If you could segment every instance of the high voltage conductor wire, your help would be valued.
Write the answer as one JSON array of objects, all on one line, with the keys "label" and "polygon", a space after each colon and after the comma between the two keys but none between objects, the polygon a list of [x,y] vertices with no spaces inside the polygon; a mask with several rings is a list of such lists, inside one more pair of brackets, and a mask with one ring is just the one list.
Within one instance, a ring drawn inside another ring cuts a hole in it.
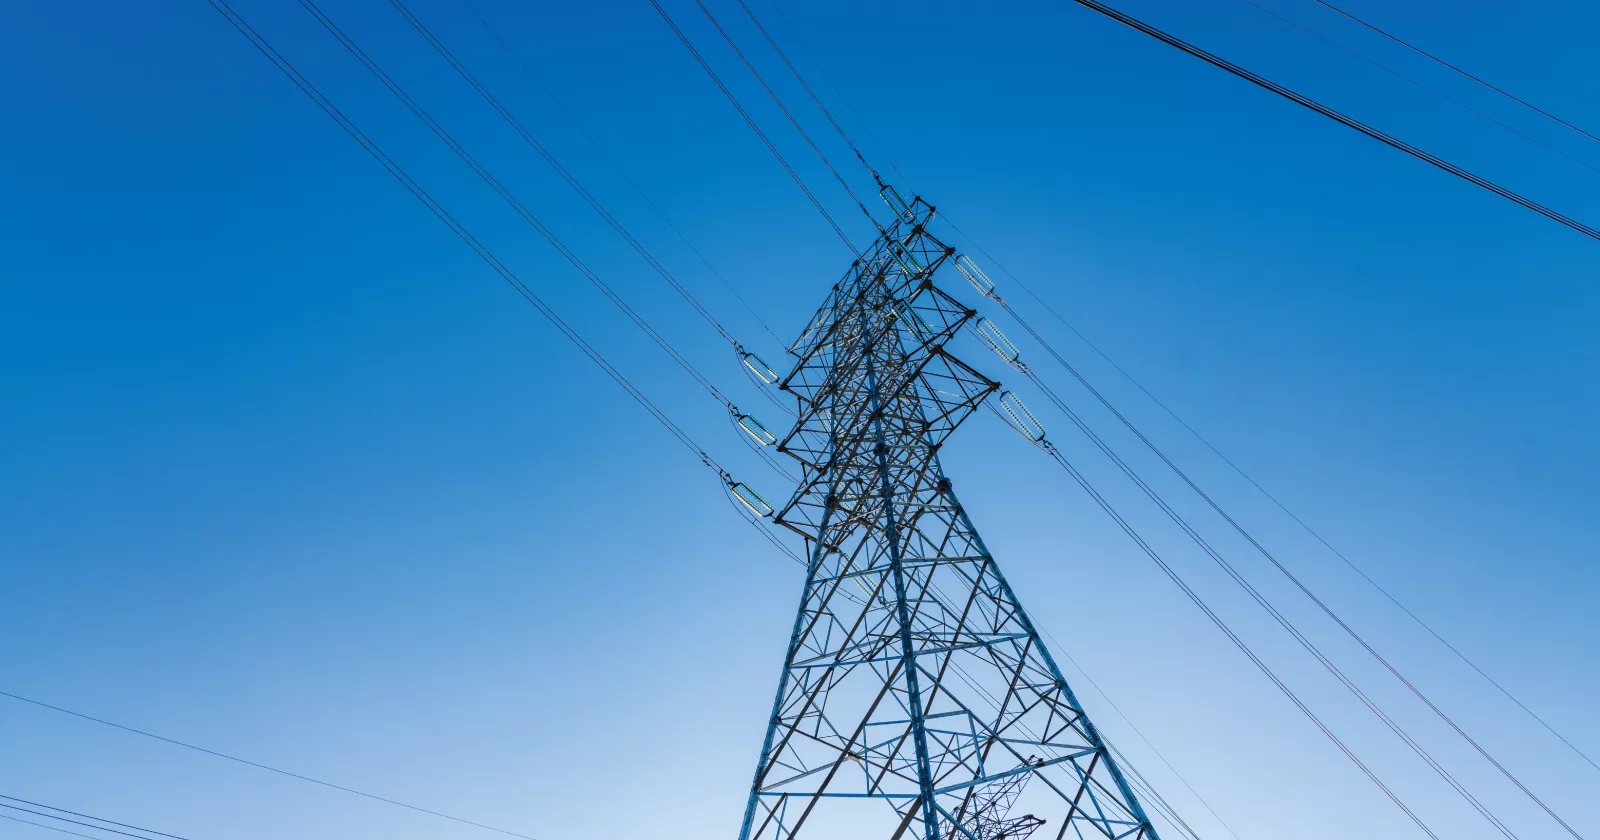
[{"label": "high voltage conductor wire", "polygon": [[1312,1],[1403,47],[1447,68],[1452,71],[1585,137],[1600,142],[1600,137],[1549,112],[1427,51],[1325,0]]},{"label": "high voltage conductor wire", "polygon": [[[1415,824],[1432,840],[1441,840],[1437,834],[1302,700],[1186,582],[1057,448],[1040,441],[1030,441],[1065,470],[1113,521],[1207,617],[1338,749]],[[999,412],[992,404],[986,403],[992,412]],[[1002,422],[1010,423],[1002,416]]]},{"label": "high voltage conductor wire", "polygon": [[1251,0],[1239,1],[1289,26],[1317,39],[1453,105],[1566,159],[1599,174],[1600,169],[1591,164],[1555,147],[1435,89],[1427,86],[1404,74],[1362,53],[1294,21]]},{"label": "high voltage conductor wire", "polygon": [[1188,522],[1118,455],[1038,376],[1024,370],[1025,374],[1076,427],[1105,455],[1200,548],[1215,562],[1261,607],[1356,698],[1493,826],[1510,840],[1517,840],[1515,833],[1460,782],[1375,701],[1351,679],[1276,607],[1267,599]]},{"label": "high voltage conductor wire", "polygon": [[862,254],[756,122],[679,27],[658,0],[650,0],[652,5],[708,76],[722,92],[774,157],[779,162],[812,204],[856,257],[861,260]]},{"label": "high voltage conductor wire", "polygon": [[418,103],[329,18],[313,0],[299,0],[300,4],[354,57],[487,184],[552,247],[560,254],[675,362],[715,399],[732,411],[733,404],[704,373],[685,357],[656,329],[564,243],[450,134]]},{"label": "high voltage conductor wire", "polygon": [[[969,242],[986,258],[995,265],[1047,311],[1059,321],[1125,378],[1149,398],[1166,413],[1175,420],[1219,458],[1260,492],[1277,507],[1290,517],[1303,529],[1354,571],[1415,622],[1487,681],[1496,689],[1505,696],[1585,761],[1600,771],[1600,763],[1597,763],[1574,744],[1528,707],[1519,699],[1513,695],[1500,683],[1484,671],[1464,654],[1419,617],[1413,611],[1398,600],[1345,555],[1332,545],[1309,525],[1245,472],[1239,466],[1220,451],[1197,431],[1141,384],[1097,346],[1093,343],[1079,330],[1013,273],[1002,264],[997,261],[974,240],[960,229],[949,217],[947,213],[940,213],[943,219],[956,233]],[[834,120],[824,104],[813,94],[813,98],[818,106],[829,119],[853,149],[856,148],[845,133],[843,128]],[[1007,307],[1008,313],[1020,324],[1032,334],[1032,328],[1027,325],[1015,311]],[[1065,362],[1054,349],[1035,334],[1036,339],[1060,361],[1065,365]],[[903,173],[890,161],[891,167],[906,184],[907,188],[911,188]],[[876,176],[876,172],[863,156],[858,155],[864,167]],[[1484,754],[1495,766],[1505,772],[1502,766],[1479,747],[1479,752]],[[792,64],[789,64],[790,68],[800,80],[802,85],[810,91],[810,86],[806,84]],[[848,107],[850,102],[834,84],[834,92],[838,94]],[[1104,398],[1085,381],[1084,384],[1104,402]],[[1559,822],[1566,826],[1565,822],[1559,817],[1545,808],[1548,813]],[[1526,788],[1515,778],[1511,777],[1513,782],[1520,788],[1527,792]],[[1529,792],[1530,797],[1544,809],[1544,804]],[[857,118],[870,133],[870,129],[857,113]],[[1463,733],[1462,734],[1476,749],[1478,745]],[[1445,720],[1454,728],[1454,722],[1446,717]],[[826,71],[818,62],[818,68],[826,75]],[[1424,697],[1422,698],[1431,708],[1433,704]],[[772,46],[782,54],[775,41]],[[1078,373],[1068,364],[1068,369],[1073,371],[1076,377]],[[1120,415],[1108,402],[1107,407]],[[754,21],[754,16],[746,6],[746,10]],[[790,25],[790,31],[798,36]],[[756,20],[756,25],[760,28],[760,23]],[[1138,429],[1132,430],[1138,435]],[[814,54],[811,58],[816,61]],[[1248,0],[1243,0],[1251,5]],[[781,17],[781,9],[778,10]],[[1184,475],[1179,471],[1180,476]],[[1405,681],[1404,677],[1399,678]],[[1124,419],[1125,423],[1129,422]]]},{"label": "high voltage conductor wire", "polygon": [[1384,144],[1403,152],[1596,240],[1600,240],[1600,231],[1569,217],[1364,123],[1236,64],[1096,0],[1071,0],[1082,6],[1178,49],[1227,72],[1342,124]]},{"label": "high voltage conductor wire", "polygon": [[369,138],[324,95],[223,0],[206,0],[227,20],[377,161],[498,274],[531,304],[674,437],[694,454],[733,490],[738,485],[725,469],[664,412],[540,298],[514,273]]},{"label": "high voltage conductor wire", "polygon": [[[990,295],[1037,342],[1176,475],[1311,601],[1438,717],[1532,801],[1577,840],[1584,840],[1572,827],[1438,706],[1284,565],[1262,544],[1142,432],[1003,299]],[[1091,435],[1107,454],[1112,454],[1063,401],[1031,369],[1024,373],[1087,434]],[[1123,470],[1132,474],[1128,467]]]},{"label": "high voltage conductor wire", "polygon": [[665,212],[554,93],[499,33],[486,17],[468,0],[462,0],[463,4],[492,38],[534,84],[579,131],[610,165],[719,281],[782,350],[784,343],[761,316],[734,286],[672,221]]},{"label": "high voltage conductor wire", "polygon": [[[151,835],[175,840],[189,840],[181,836],[153,830],[18,798],[0,794],[0,808],[26,813],[57,821],[119,835],[147,840],[151,840]],[[55,826],[19,820],[40,827],[77,834]],[[57,815],[64,814],[94,822],[85,822]],[[20,807],[6,802],[22,803],[33,808]],[[142,832],[137,834],[119,830],[119,828]],[[46,809],[41,811],[31,808]]]},{"label": "high voltage conductor wire", "polygon": [[773,101],[820,160],[875,228],[881,232],[883,228],[832,163],[812,139],[808,133],[758,71],[702,0],[695,1],[710,22]]},{"label": "high voltage conductor wire", "polygon": [[[459,817],[286,770],[182,741],[17,694],[0,690],[0,696],[34,706],[158,741],[189,750],[360,797],[508,836],[531,840],[537,840],[528,835]],[[215,4],[227,5],[225,0],[207,0]]]},{"label": "high voltage conductor wire", "polygon": [[744,0],[737,0],[740,6],[765,39],[836,131],[881,188],[883,183],[881,178],[822,101]]},{"label": "high voltage conductor wire", "polygon": [[[401,0],[391,0],[391,4],[434,49],[513,129],[576,192],[588,203],[605,222],[668,283],[723,340],[727,341],[741,358],[741,369],[745,369],[746,350],[740,341],[596,198],[466,66]],[[759,387],[758,392],[781,409],[788,410],[764,387]],[[724,398],[725,405],[730,411],[730,417],[737,413],[731,402]],[[771,458],[763,453],[765,461]]]},{"label": "high voltage conductor wire", "polygon": [[1558,740],[1596,770],[1600,770],[1600,765],[1513,694],[1384,587],[1257,481],[1121,366],[1045,300],[959,228],[941,211],[942,220],[1009,278],[1054,318],[1061,323],[1099,357],[1257,491],[1415,623]]},{"label": "high voltage conductor wire", "polygon": [[736,337],[623,226],[572,174],[434,34],[401,0],[389,0],[391,4],[430,45],[505,121],[588,204],[634,250],[725,340],[739,350],[742,346]]}]

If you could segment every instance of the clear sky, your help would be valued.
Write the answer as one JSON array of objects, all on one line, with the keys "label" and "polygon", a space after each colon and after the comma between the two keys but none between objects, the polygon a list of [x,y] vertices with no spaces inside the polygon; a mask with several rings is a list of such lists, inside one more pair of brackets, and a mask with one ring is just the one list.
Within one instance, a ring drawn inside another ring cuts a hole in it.
[{"label": "clear sky", "polygon": [[[802,577],[733,514],[713,478],[376,165],[203,1],[0,3],[0,287],[0,689],[541,839],[734,836]],[[765,0],[754,2],[880,168],[892,161],[929,199],[1228,455],[1590,755],[1600,756],[1596,696],[1600,427],[1600,245],[1068,3],[782,3],[791,23],[854,108],[845,107]],[[946,447],[946,468],[1026,606],[1241,838],[1421,837],[1052,465],[982,415]],[[473,0],[516,52],[781,337],[795,334],[851,257],[644,1],[555,4]],[[1434,95],[1236,0],[1119,0],[1119,6],[1576,217],[1600,225],[1600,144],[1530,115],[1304,0],[1255,2],[1414,78]],[[0,698],[0,792],[199,839],[494,836]],[[1600,775],[1431,640],[994,271],[1008,297],[1256,534],[1579,832],[1600,838]],[[237,9],[660,404],[776,504],[789,490],[741,448],[720,410],[511,213],[291,0],[237,0]],[[727,350],[381,0],[324,0],[323,7],[558,233],[710,375],[776,428]],[[1593,3],[1349,2],[1351,8],[1598,134],[1599,13]],[[1446,838],[1500,837],[1271,625],[1030,391],[1019,388],[1061,445],[1358,751]],[[457,0],[416,0],[411,6],[648,247],[745,340],[776,364],[782,350]],[[1523,838],[1566,836],[1159,472],[1014,329],[1026,356],[1376,697]],[[665,2],[829,207],[859,240],[869,231],[690,2]],[[1092,716],[1208,840],[1229,836],[1075,669],[1063,664]],[[708,1],[775,81],[782,73],[731,2]],[[788,83],[781,88],[835,160],[849,155]],[[1445,100],[1452,97],[1584,162],[1580,165]],[[970,343],[965,357],[1005,382],[1001,364]],[[0,820],[0,838],[60,836]]]}]

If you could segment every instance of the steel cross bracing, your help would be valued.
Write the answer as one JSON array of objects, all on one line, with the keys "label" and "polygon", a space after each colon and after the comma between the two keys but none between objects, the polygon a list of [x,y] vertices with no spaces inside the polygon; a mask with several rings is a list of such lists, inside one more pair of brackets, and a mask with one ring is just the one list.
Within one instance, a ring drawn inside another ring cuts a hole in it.
[{"label": "steel cross bracing", "polygon": [[779,446],[803,464],[801,486],[775,519],[807,540],[808,574],[741,832],[741,838],[885,838],[889,840],[1021,840],[1027,836],[1158,840],[1153,828],[957,499],[937,459],[942,442],[1000,386],[945,351],[946,343],[977,315],[934,284],[935,275],[955,254],[926,230],[934,209],[918,200],[907,206],[885,193],[898,218],[834,288],[791,351],[799,360],[780,386],[799,399],[799,420]]}]

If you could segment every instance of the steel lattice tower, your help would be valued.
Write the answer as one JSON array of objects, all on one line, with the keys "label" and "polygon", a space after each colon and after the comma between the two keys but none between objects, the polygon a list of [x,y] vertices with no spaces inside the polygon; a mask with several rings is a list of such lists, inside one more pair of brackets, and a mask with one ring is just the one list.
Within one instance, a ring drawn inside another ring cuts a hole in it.
[{"label": "steel lattice tower", "polygon": [[898,218],[834,288],[791,351],[799,360],[780,386],[799,398],[799,419],[779,447],[804,464],[799,488],[775,519],[807,539],[808,575],[739,837],[916,840],[1020,840],[1029,836],[1157,840],[1155,831],[951,488],[937,457],[944,440],[1000,386],[947,352],[944,345],[977,315],[933,283],[939,270],[951,262],[981,288],[987,279],[926,230],[934,208],[917,199],[908,207],[888,188],[884,192]]}]

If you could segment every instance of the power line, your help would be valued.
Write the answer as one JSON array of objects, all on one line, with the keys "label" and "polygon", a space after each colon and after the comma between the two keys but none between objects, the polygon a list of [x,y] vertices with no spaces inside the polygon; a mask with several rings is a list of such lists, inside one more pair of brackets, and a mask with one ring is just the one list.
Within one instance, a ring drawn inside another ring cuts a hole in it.
[{"label": "power line", "polygon": [[[328,17],[313,0],[299,0],[300,4],[354,57],[464,162],[586,279],[715,399],[732,411],[733,404],[702,371],[677,350],[667,338],[657,330],[541,221],[486,168]],[[591,203],[609,217],[595,201]]]},{"label": "power line", "polygon": [[1420,82],[1341,43],[1308,28],[1251,0],[1239,1],[1289,26],[1315,38],[1445,101],[1570,161],[1600,174],[1600,168],[1563,151],[1516,128]]},{"label": "power line", "polygon": [[942,213],[943,221],[1090,349],[1219,459],[1307,533],[1420,627],[1535,721],[1596,770],[1600,770],[1600,765],[1506,688],[1378,582],[1230,458],[1091,340],[1054,307],[953,223],[947,214]]},{"label": "power line", "polygon": [[879,173],[869,164],[861,151],[855,144],[775,40],[744,0],[738,0],[739,4],[755,26],[836,131],[881,188],[883,183]]},{"label": "power line", "polygon": [[[143,840],[151,840],[151,835],[179,840],[188,840],[181,836],[140,827],[4,795],[0,795],[0,799],[23,803],[47,811],[38,811],[0,802],[0,807],[11,810],[91,829]],[[45,812],[52,811],[94,821],[94,823],[71,819]],[[131,829],[142,833],[136,834],[107,827],[108,826]],[[52,826],[31,823],[48,829]]]},{"label": "power line", "polygon": [[[1407,678],[1340,617],[1338,613],[1334,613],[1333,609],[1319,598],[1255,537],[1241,525],[1216,502],[1216,499],[1211,498],[1211,494],[1201,488],[1147,436],[1132,423],[1122,412],[1117,410],[1117,406],[1114,406],[1058,352],[1050,345],[1050,342],[1046,342],[1042,335],[1038,334],[1038,331],[1034,330],[1034,326],[1028,324],[1008,303],[990,293],[990,298],[995,299],[999,306],[1006,310],[1034,339],[1040,346],[1045,347],[1046,352],[1050,352],[1050,355],[1077,379],[1092,394],[1116,417],[1123,425],[1141,440],[1162,462],[1180,478],[1182,478],[1182,481],[1201,498],[1249,543],[1308,598],[1310,598],[1310,602],[1314,603],[1348,635],[1353,638],[1360,646],[1386,669],[1444,722],[1479,753],[1547,814],[1549,814],[1550,818],[1555,819],[1568,833],[1581,840],[1582,836],[1553,810],[1544,803],[1544,800],[1533,794],[1533,790],[1531,790],[1523,784],[1522,779],[1519,779],[1462,729],[1449,715],[1447,715],[1408,678]],[[1389,716],[1376,707],[1376,704],[1366,703],[1365,694],[1355,689],[1355,684],[1338,674],[1338,669],[1334,669],[1330,661],[1312,648],[1304,641],[1304,637],[1291,627],[1285,619],[1279,618],[1276,610],[1272,606],[1267,605],[1266,600],[1255,593],[1253,587],[1248,586],[1245,582],[1226,562],[1222,562],[1222,558],[1218,554],[1203,544],[1203,541],[1200,541],[1200,536],[1187,523],[1182,522],[1181,517],[1164,501],[1156,496],[1153,491],[1147,488],[1147,485],[1131,471],[1131,467],[1126,467],[1124,462],[1115,453],[1112,453],[1109,447],[1103,444],[1096,434],[1084,424],[1061,397],[1055,394],[1054,391],[1043,382],[1043,379],[1038,378],[1038,374],[1031,370],[1026,371],[1026,377],[1034,381],[1035,386],[1040,387],[1044,394],[1069,417],[1080,430],[1090,436],[1102,451],[1115,460],[1128,477],[1133,478],[1134,482],[1139,483],[1139,486],[1144,489],[1159,506],[1174,518],[1174,522],[1178,522],[1193,538],[1201,542],[1204,550],[1230,571],[1229,574],[1233,574],[1235,581],[1240,582],[1240,586],[1245,586],[1249,590],[1255,599],[1271,613],[1274,613],[1274,618],[1277,618],[1286,629],[1290,629],[1291,634],[1296,635],[1296,638],[1301,638],[1302,645],[1307,645],[1307,650],[1310,650],[1332,670],[1334,670],[1334,674],[1341,676],[1341,682],[1344,682],[1352,691],[1357,691],[1358,696],[1361,696],[1370,709],[1373,709],[1374,714],[1377,714],[1384,719],[1384,722],[1389,723],[1391,729],[1410,745],[1423,759],[1430,763],[1463,797],[1466,797],[1468,802],[1477,807],[1486,819],[1490,819],[1498,827],[1504,826],[1498,818],[1494,818],[1493,814],[1488,813],[1488,811],[1477,803],[1477,799],[1467,794],[1467,790],[1455,783],[1453,776],[1451,776],[1406,734],[1390,721]],[[1502,828],[1509,836],[1509,830]]]},{"label": "power line", "polygon": [[0,798],[9,802],[20,802],[24,805],[31,805],[35,808],[44,808],[51,811],[58,811],[63,814],[72,814],[72,816],[80,816],[84,819],[92,819],[97,822],[105,822],[111,826],[118,826],[128,829],[138,830],[147,834],[157,834],[163,837],[170,837],[174,840],[188,840],[175,834],[167,834],[154,829],[142,829],[138,826],[131,826],[125,822],[118,822],[113,819],[100,818],[91,814],[82,814],[52,805],[43,805],[43,803],[31,802],[25,798],[8,797],[8,795],[0,794]]},{"label": "power line", "polygon": [[607,162],[633,189],[640,197],[723,285],[782,350],[784,343],[761,316],[734,286],[672,221],[662,208],[650,197],[631,175],[550,89],[469,0],[462,0],[463,5],[472,13],[486,31],[518,65],[533,83],[579,131]]},{"label": "power line", "polygon": [[678,26],[658,0],[650,0],[652,5],[708,76],[723,93],[745,121],[806,196],[855,256],[860,259],[862,254],[785,158],[735,96],[711,67],[686,35]]},{"label": "power line", "polygon": [[1060,397],[1035,373],[1023,366],[1022,371],[1072,422],[1093,444],[1208,556],[1320,664],[1470,805],[1509,840],[1519,840],[1514,832],[1461,783],[1374,700],[1349,677],[1254,586],[1183,517],[1145,481]]},{"label": "power line", "polygon": [[12,822],[28,825],[69,835],[85,838],[89,840],[104,840],[103,836],[97,837],[79,832],[73,831],[67,829],[4,814],[0,814],[0,820],[6,820]]},{"label": "power line", "polygon": [[1071,0],[1082,6],[1165,43],[1249,82],[1358,131],[1367,136],[1434,166],[1594,239],[1600,240],[1600,231],[1571,218],[1366,124],[1249,70],[1096,0]]},{"label": "power line", "polygon": [[758,71],[702,0],[696,0],[696,3],[714,27],[812,150],[872,224],[881,231],[882,227],[831,162],[813,140],[808,133]]},{"label": "power line", "polygon": [[694,311],[726,341],[742,351],[742,346],[735,336],[634,236],[529,130],[465,65],[401,0],[390,0],[391,4],[433,48],[505,121],[581,198],[689,304]]},{"label": "power line", "polygon": [[1375,33],[1451,70],[1456,73],[1575,132],[1600,143],[1600,137],[1561,118],[1435,55],[1325,0],[1313,1]]},{"label": "power line", "polygon": [[1136,530],[1054,446],[1041,446],[1037,441],[1035,445],[1068,473],[1091,498],[1118,526],[1208,618],[1330,741],[1415,824],[1432,840],[1440,840],[1439,836],[1364,762],[1355,753],[1212,609]]},{"label": "power line", "polygon": [[[537,840],[528,835],[463,818],[283,769],[161,735],[6,691],[0,691],[0,696],[27,704],[218,758],[371,800],[524,840]],[[214,3],[226,6],[225,0],[207,0]]]}]

